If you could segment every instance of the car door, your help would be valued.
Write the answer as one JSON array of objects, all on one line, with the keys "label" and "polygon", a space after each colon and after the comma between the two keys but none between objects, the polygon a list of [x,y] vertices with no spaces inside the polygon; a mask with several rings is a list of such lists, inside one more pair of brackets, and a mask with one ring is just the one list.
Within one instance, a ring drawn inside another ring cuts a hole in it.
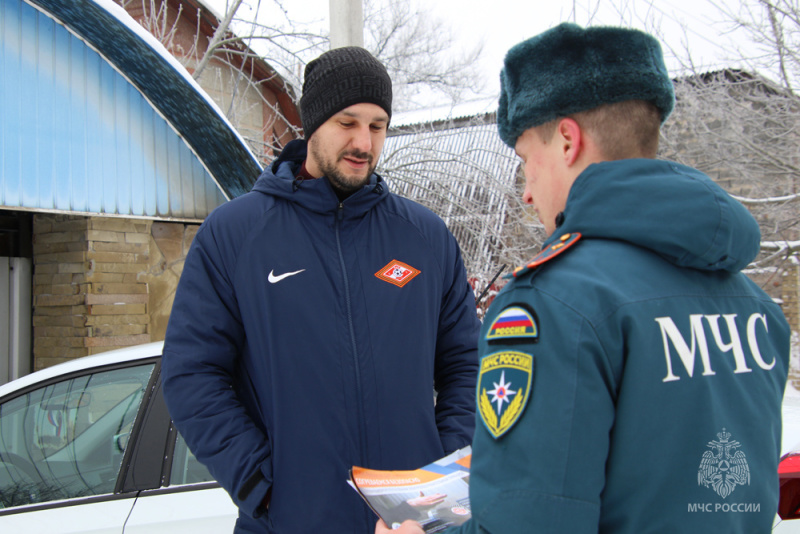
[{"label": "car door", "polygon": [[136,491],[121,491],[122,479],[130,452],[129,443],[141,409],[152,395],[158,360],[154,358],[114,366],[80,371],[33,385],[0,399],[0,532],[40,533],[120,533],[135,502]]},{"label": "car door", "polygon": [[[124,534],[216,534],[232,532],[238,513],[238,509],[227,494],[213,478],[205,466],[198,462],[172,424],[163,399],[159,382],[156,386],[152,402],[148,406],[135,447],[136,453],[127,472],[123,491],[133,490],[132,481],[160,478],[160,484],[154,485],[152,481],[143,484],[155,489],[141,489],[138,497],[125,526]],[[152,467],[160,463],[161,458],[166,459],[158,472],[153,471]],[[148,453],[145,443],[152,444]]]}]

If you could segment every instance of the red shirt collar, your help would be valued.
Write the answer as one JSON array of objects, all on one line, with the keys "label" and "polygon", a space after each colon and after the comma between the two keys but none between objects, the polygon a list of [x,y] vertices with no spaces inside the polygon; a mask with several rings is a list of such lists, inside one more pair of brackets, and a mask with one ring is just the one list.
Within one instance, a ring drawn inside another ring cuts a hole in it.
[{"label": "red shirt collar", "polygon": [[301,167],[298,172],[296,177],[298,178],[302,178],[303,180],[310,179],[316,179],[316,177],[312,176],[308,171],[306,167],[306,161],[303,161]]}]

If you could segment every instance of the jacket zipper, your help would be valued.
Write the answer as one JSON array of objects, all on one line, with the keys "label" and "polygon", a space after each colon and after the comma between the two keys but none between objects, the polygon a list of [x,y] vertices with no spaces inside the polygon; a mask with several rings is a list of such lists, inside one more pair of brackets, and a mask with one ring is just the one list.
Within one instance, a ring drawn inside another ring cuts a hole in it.
[{"label": "jacket zipper", "polygon": [[359,434],[358,438],[360,454],[361,465],[363,465],[367,458],[365,445],[366,437],[366,430],[364,426],[363,407],[361,395],[362,387],[359,367],[358,354],[352,314],[352,307],[349,284],[346,266],[342,249],[340,235],[343,218],[343,202],[339,201],[338,208],[336,226],[336,241],[340,264],[343,273],[347,319],[350,334],[352,354],[356,386],[356,414],[359,427]]}]

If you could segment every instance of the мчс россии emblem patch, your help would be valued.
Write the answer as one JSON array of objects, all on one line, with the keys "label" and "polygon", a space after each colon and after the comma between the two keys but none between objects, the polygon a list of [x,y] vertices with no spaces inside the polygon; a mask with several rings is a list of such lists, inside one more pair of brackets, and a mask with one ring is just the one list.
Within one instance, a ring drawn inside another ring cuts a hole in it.
[{"label": "\u043c\u0447\u0441 \u0440\u043e\u0441\u0441\u0438\u0438 emblem patch", "polygon": [[489,432],[496,439],[506,433],[518,420],[529,399],[533,373],[533,355],[515,351],[503,351],[488,355],[481,360],[478,381],[478,394],[477,403],[481,419]]}]

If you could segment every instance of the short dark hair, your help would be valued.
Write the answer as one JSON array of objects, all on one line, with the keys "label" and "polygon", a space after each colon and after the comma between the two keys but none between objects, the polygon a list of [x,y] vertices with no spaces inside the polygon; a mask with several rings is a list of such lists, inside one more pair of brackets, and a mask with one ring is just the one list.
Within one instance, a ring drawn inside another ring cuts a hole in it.
[{"label": "short dark hair", "polygon": [[[657,153],[660,133],[661,116],[659,110],[653,103],[640,100],[628,100],[621,102],[602,105],[592,109],[572,114],[568,117],[576,121],[583,129],[589,133],[597,144],[604,158],[611,160],[634,158],[655,158]],[[546,142],[552,139],[558,123],[564,116],[536,127],[535,130],[542,140]]]}]

